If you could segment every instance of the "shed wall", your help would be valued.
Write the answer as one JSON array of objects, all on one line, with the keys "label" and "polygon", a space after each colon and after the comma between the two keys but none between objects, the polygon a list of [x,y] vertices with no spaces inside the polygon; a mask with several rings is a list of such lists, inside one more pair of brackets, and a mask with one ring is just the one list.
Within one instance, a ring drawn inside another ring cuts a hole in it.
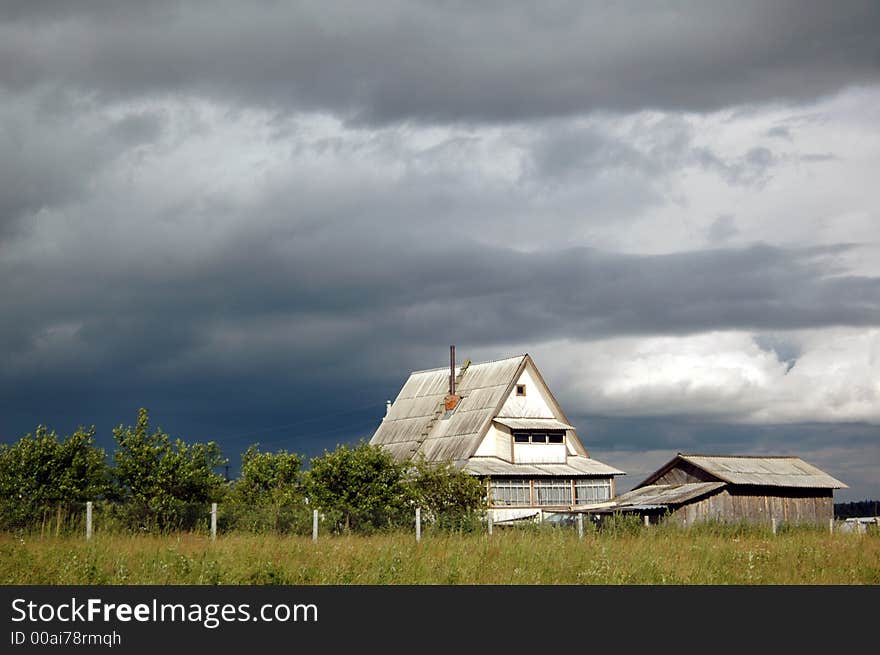
[{"label": "shed wall", "polygon": [[833,518],[833,496],[831,490],[819,489],[784,489],[764,487],[728,487],[718,493],[698,501],[680,506],[668,519],[682,525],[690,525],[695,522],[716,521],[727,523],[745,522],[759,524],[770,524],[772,517],[781,523],[827,526],[829,519]]}]

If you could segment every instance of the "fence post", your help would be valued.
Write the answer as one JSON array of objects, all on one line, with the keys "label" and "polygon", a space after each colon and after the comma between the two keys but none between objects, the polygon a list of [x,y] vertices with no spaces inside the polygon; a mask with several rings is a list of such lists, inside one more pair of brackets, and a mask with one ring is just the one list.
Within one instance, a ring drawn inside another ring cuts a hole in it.
[{"label": "fence post", "polygon": [[86,539],[90,540],[92,536],[92,525],[93,501],[87,501],[86,506]]},{"label": "fence post", "polygon": [[211,506],[211,539],[216,541],[217,527],[217,503],[213,502]]},{"label": "fence post", "polygon": [[772,534],[775,536],[777,533],[777,521],[775,517],[771,517],[771,522]]},{"label": "fence post", "polygon": [[317,542],[318,538],[318,522],[319,518],[317,508],[313,512],[312,538],[313,542]]},{"label": "fence post", "polygon": [[488,535],[492,536],[493,532],[493,526],[494,522],[492,509],[487,512],[487,523]]},{"label": "fence post", "polygon": [[832,518],[830,519],[829,520],[829,534],[833,534],[834,530],[834,519]]},{"label": "fence post", "polygon": [[650,518],[648,514],[645,514],[643,518],[644,525],[645,527],[649,527],[650,525]]},{"label": "fence post", "polygon": [[415,532],[417,544],[421,539],[421,511],[418,506],[415,510]]},{"label": "fence post", "polygon": [[579,513],[577,517],[578,536],[580,540],[584,538],[584,513]]}]

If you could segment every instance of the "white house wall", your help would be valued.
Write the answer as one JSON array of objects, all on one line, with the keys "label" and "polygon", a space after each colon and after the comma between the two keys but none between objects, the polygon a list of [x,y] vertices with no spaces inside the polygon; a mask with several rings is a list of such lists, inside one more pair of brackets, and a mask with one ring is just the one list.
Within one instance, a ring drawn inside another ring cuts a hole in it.
[{"label": "white house wall", "polygon": [[560,463],[564,464],[566,461],[566,448],[565,444],[530,444],[528,443],[520,444],[514,443],[514,462],[525,464],[539,464]]},{"label": "white house wall", "polygon": [[489,429],[483,440],[475,453],[475,456],[482,457],[497,457],[506,461],[511,461],[511,446],[512,434],[505,428],[496,427],[494,423]]},{"label": "white house wall", "polygon": [[546,391],[541,384],[532,374],[528,365],[523,371],[515,384],[526,384],[526,396],[517,396],[515,385],[498,415],[504,417],[541,418],[559,418],[553,413]]},{"label": "white house wall", "polygon": [[[474,455],[480,457],[495,457],[519,463],[564,463],[567,455],[574,455],[578,454],[571,444],[575,432],[567,430],[565,444],[512,444],[512,437],[509,429],[493,423],[486,434]],[[519,418],[544,418],[561,420],[563,418],[554,413],[547,389],[532,371],[531,366],[527,366],[521,374],[497,416]],[[526,385],[526,396],[516,396],[516,385]]]}]

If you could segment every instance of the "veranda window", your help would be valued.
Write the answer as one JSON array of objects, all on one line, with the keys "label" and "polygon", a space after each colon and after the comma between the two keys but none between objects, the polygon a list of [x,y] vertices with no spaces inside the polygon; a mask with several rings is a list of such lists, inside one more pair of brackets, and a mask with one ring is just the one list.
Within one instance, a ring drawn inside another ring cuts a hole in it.
[{"label": "veranda window", "polygon": [[572,504],[571,493],[571,479],[552,479],[550,480],[535,480],[534,485],[536,504],[541,505],[559,506]]},{"label": "veranda window", "polygon": [[492,479],[490,483],[491,495],[491,499],[493,506],[526,506],[530,505],[530,486],[528,480],[520,479]]},{"label": "veranda window", "polygon": [[611,499],[611,481],[608,479],[580,479],[575,481],[576,504],[587,504],[603,502],[607,501]]}]

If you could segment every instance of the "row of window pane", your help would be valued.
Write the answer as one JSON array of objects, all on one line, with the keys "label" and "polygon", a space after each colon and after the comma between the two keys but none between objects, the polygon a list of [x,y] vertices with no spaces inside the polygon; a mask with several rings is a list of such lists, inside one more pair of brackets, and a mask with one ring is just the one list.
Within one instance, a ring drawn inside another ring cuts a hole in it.
[{"label": "row of window pane", "polygon": [[515,506],[530,505],[530,486],[528,480],[517,479],[497,480],[492,479],[490,483],[492,494],[492,504],[495,506]]},{"label": "row of window pane", "polygon": [[[490,483],[492,505],[497,506],[528,506],[532,504],[530,496],[530,484],[528,479],[492,479]],[[571,479],[546,480],[540,479],[534,481],[535,504],[550,506],[571,505]],[[576,504],[587,504],[608,501],[611,497],[611,481],[606,479],[575,479],[575,492]]]},{"label": "row of window pane", "polygon": [[534,483],[535,499],[537,505],[571,505],[571,480],[536,480]]},{"label": "row of window pane", "polygon": [[576,504],[587,504],[607,501],[611,499],[611,484],[610,480],[576,480],[575,484]]},{"label": "row of window pane", "polygon": [[519,432],[514,432],[513,435],[515,443],[563,443],[564,435],[562,432],[539,433]]}]

